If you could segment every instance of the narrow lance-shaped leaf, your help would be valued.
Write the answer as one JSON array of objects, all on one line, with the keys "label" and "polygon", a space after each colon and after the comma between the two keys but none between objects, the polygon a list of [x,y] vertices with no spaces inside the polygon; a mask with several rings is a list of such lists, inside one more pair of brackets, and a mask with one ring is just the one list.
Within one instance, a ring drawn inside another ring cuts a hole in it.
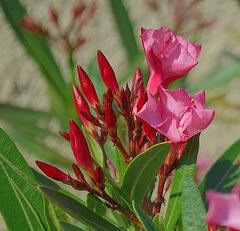
[{"label": "narrow lance-shaped leaf", "polygon": [[198,188],[197,187],[192,176],[188,174],[186,174],[184,180],[183,180],[182,201],[182,222],[184,231],[207,231],[207,227],[204,223],[204,221],[206,216],[206,212],[202,198]]},{"label": "narrow lance-shaped leaf", "polygon": [[165,221],[166,227],[168,231],[171,231],[174,227],[180,216],[181,212],[181,201],[183,186],[183,182],[186,175],[187,174],[191,174],[189,175],[194,176],[199,145],[199,135],[196,135],[189,140],[188,140],[187,144],[184,150],[182,155],[175,173],[170,196],[168,204],[166,216]]},{"label": "narrow lance-shaped leaf", "polygon": [[[5,186],[0,188],[0,211],[9,230],[43,230],[46,226],[46,222],[44,212],[43,198],[40,193],[36,191],[33,187],[24,180],[15,169],[16,167],[20,171],[27,175],[33,182],[36,182],[35,178],[27,164],[18,150],[14,144],[4,132],[1,128],[0,131],[0,176],[0,185]],[[13,217],[18,217],[18,222],[12,222]],[[21,226],[18,224],[21,223]]]},{"label": "narrow lance-shaped leaf", "polygon": [[204,199],[205,204],[207,204],[207,202],[205,196],[205,192],[209,189],[211,189],[220,192],[230,193],[240,177],[240,168],[237,164],[237,160],[240,156],[240,140],[238,140],[227,150],[222,155],[213,166],[207,174],[203,179],[199,187],[201,192]]},{"label": "narrow lance-shaped leaf", "polygon": [[50,188],[42,186],[39,186],[39,188],[43,193],[46,196],[52,201],[56,203],[64,210],[76,219],[82,222],[88,226],[99,231],[107,231],[109,230],[113,231],[117,231],[121,230],[104,219],[97,215],[86,207],[75,200],[74,199],[59,192]]},{"label": "narrow lance-shaped leaf", "polygon": [[132,26],[128,16],[128,13],[126,9],[122,0],[114,1],[116,0],[109,0],[111,5],[113,15],[115,18],[116,23],[122,40],[122,42],[125,48],[128,58],[129,61],[133,60],[138,53],[138,50],[134,34]]},{"label": "narrow lance-shaped leaf", "polygon": [[146,151],[140,154],[129,164],[124,176],[122,185],[122,189],[127,196],[128,196],[131,201],[135,200],[135,203],[141,206],[143,199],[148,189],[156,174],[164,162],[165,159],[170,150],[171,142],[167,142],[165,143],[161,143],[153,146]]},{"label": "narrow lance-shaped leaf", "polygon": [[155,225],[153,222],[143,210],[133,201],[133,207],[136,215],[144,227],[147,231],[159,231],[159,230]]}]

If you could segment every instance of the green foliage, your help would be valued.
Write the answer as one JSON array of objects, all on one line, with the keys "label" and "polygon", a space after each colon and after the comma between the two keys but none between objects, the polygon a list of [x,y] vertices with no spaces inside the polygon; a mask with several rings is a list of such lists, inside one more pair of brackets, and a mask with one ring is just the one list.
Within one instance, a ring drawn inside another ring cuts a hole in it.
[{"label": "green foliage", "polygon": [[111,6],[112,12],[116,22],[122,41],[123,44],[128,57],[129,62],[130,62],[135,58],[138,53],[138,50],[132,26],[128,16],[128,13],[126,9],[122,0],[114,1],[116,0],[109,0]]},{"label": "green foliage", "polygon": [[48,187],[43,186],[39,186],[39,188],[42,192],[45,195],[52,201],[54,202],[69,214],[76,219],[80,221],[90,227],[97,230],[102,231],[113,230],[111,231],[117,230],[121,230],[93,212],[83,205],[72,198],[59,192]]},{"label": "green foliage", "polygon": [[153,222],[141,208],[133,201],[133,206],[135,213],[137,217],[140,221],[146,230],[151,231],[159,231],[159,230],[155,225]]},{"label": "green foliage", "polygon": [[196,135],[189,140],[188,140],[187,144],[180,159],[178,166],[175,173],[168,205],[165,221],[166,227],[168,231],[172,230],[177,222],[180,216],[182,209],[181,210],[182,202],[182,198],[183,184],[185,176],[188,175],[194,176],[199,145],[199,135]]},{"label": "green foliage", "polygon": [[205,194],[208,189],[211,189],[220,192],[230,193],[233,188],[239,179],[240,177],[240,169],[236,162],[237,160],[240,156],[240,140],[238,140],[227,150],[226,150],[213,166],[204,178],[201,183],[199,187],[201,192],[204,199],[205,204],[207,204],[206,201]]},{"label": "green foliage", "polygon": [[164,231],[166,231],[165,222],[161,214],[159,212],[158,215],[157,213],[153,219],[153,224],[154,222],[155,226],[159,228],[159,230]]},{"label": "green foliage", "polygon": [[183,181],[182,198],[182,216],[183,230],[186,231],[207,231],[207,227],[204,223],[206,213],[203,201],[200,193],[199,190],[196,185],[193,178],[191,174],[186,174]]},{"label": "green foliage", "polygon": [[130,162],[123,178],[122,187],[123,192],[127,195],[131,201],[135,200],[135,203],[141,206],[143,199],[146,194],[148,189],[156,174],[160,168],[170,150],[171,143],[169,142],[157,144],[153,146],[144,152],[140,154]]},{"label": "green foliage", "polygon": [[[56,230],[55,226],[52,221],[50,222],[48,218],[51,217],[51,213],[55,208],[51,207],[51,211],[46,207],[48,203],[36,189],[37,183],[35,177],[22,156],[14,144],[2,129],[0,129],[0,171],[1,175],[0,180],[0,184],[5,187],[0,187],[0,194],[2,195],[0,198],[0,211],[9,230]],[[57,218],[61,217],[65,222],[64,213],[59,210],[56,217]],[[12,222],[13,217],[18,217],[18,222]],[[20,221],[21,226],[18,225]],[[56,220],[54,224],[57,224]]]}]

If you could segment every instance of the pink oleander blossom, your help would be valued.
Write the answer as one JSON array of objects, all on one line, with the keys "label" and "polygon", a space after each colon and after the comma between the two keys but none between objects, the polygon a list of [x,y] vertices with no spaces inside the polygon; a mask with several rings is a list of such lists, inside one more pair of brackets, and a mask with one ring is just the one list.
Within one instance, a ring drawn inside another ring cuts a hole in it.
[{"label": "pink oleander blossom", "polygon": [[150,93],[156,96],[158,92],[157,88],[160,84],[165,88],[167,88],[171,82],[180,78],[187,74],[197,63],[197,59],[200,53],[201,49],[201,45],[186,41],[183,37],[174,34],[170,29],[165,27],[162,27],[157,30],[153,29],[146,29],[142,28],[142,32],[141,37],[150,71],[150,75],[146,90]]},{"label": "pink oleander blossom", "polygon": [[229,194],[225,193],[221,193],[210,190],[209,189],[206,193],[206,197],[209,202],[209,206],[206,218],[206,223],[211,226],[213,225],[216,226],[221,226],[230,228],[236,230],[240,230],[240,195],[233,193]]},{"label": "pink oleander blossom", "polygon": [[161,86],[157,88],[159,90],[158,94],[160,97],[160,101],[154,96],[150,94],[148,100],[139,112],[135,114],[136,117],[146,122],[158,131],[158,132],[167,137],[168,140],[172,141],[172,143],[176,144],[185,142],[193,136],[200,132],[209,126],[214,116],[215,112],[212,110],[204,109],[205,105],[205,94],[204,90],[197,93],[192,97],[185,89],[179,89],[172,91],[165,89]]}]

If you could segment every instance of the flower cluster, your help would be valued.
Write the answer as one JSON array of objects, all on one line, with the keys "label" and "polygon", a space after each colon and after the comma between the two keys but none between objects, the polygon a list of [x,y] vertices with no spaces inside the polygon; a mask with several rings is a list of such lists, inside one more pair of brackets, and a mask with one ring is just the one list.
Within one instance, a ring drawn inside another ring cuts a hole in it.
[{"label": "flower cluster", "polygon": [[[118,149],[127,165],[140,153],[155,144],[165,141],[172,141],[172,148],[159,172],[158,195],[154,202],[154,210],[152,216],[159,212],[163,199],[163,190],[166,179],[176,167],[187,140],[204,130],[211,122],[214,116],[214,111],[205,109],[205,94],[203,90],[192,96],[184,89],[168,90],[169,84],[185,75],[198,63],[196,59],[199,55],[202,46],[186,41],[183,37],[176,35],[169,29],[164,26],[157,30],[151,29],[142,29],[141,37],[150,71],[150,77],[145,90],[141,73],[137,67],[131,89],[127,84],[125,89],[119,87],[114,71],[105,56],[99,51],[97,52],[98,64],[102,79],[107,88],[107,92],[103,94],[103,100],[100,102],[94,86],[86,72],[79,65],[77,69],[81,90],[74,84],[72,88],[75,105],[80,119],[86,130],[98,143],[105,157],[105,165],[116,178],[116,182],[121,183],[116,168],[107,156],[105,150],[105,143],[108,136],[112,142]],[[77,179],[73,179],[70,175],[66,174],[54,167],[40,162],[36,162],[40,169],[53,179],[61,181],[79,190],[86,190],[95,194],[100,197],[139,225],[138,219],[128,210],[123,207],[109,195],[105,191],[105,180],[106,172],[93,159],[84,134],[75,122],[70,120],[70,133],[64,132],[60,133],[66,140],[70,141],[73,152],[78,165],[72,164]],[[126,123],[127,145],[118,137],[118,121],[115,107]],[[84,170],[91,180],[91,184],[85,180],[80,168]],[[89,104],[94,112],[90,109]]]}]

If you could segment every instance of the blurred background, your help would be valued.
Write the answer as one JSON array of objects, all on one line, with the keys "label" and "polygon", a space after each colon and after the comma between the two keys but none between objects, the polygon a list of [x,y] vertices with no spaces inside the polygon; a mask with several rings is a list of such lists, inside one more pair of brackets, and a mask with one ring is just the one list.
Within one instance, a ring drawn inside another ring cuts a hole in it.
[{"label": "blurred background", "polygon": [[162,26],[166,26],[189,41],[196,42],[202,44],[202,50],[198,59],[199,64],[192,69],[187,77],[176,83],[172,88],[185,87],[193,94],[205,87],[207,100],[207,107],[216,110],[216,115],[212,124],[201,135],[200,152],[212,162],[240,137],[240,5],[240,1],[234,0],[133,0],[129,1],[103,0],[40,0],[23,0],[19,2],[14,0],[1,0],[0,19],[0,125],[17,145],[30,165],[34,167],[34,159],[46,160],[67,167],[73,158],[68,144],[58,135],[58,131],[68,131],[69,118],[77,118],[71,92],[71,86],[75,81],[78,86],[76,65],[80,65],[89,75],[94,83],[100,98],[106,89],[101,81],[98,70],[96,55],[97,50],[101,50],[112,66],[118,79],[123,87],[127,81],[131,85],[135,69],[138,65],[142,72],[146,84],[149,74],[140,38],[141,27],[157,29]]}]

